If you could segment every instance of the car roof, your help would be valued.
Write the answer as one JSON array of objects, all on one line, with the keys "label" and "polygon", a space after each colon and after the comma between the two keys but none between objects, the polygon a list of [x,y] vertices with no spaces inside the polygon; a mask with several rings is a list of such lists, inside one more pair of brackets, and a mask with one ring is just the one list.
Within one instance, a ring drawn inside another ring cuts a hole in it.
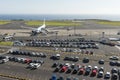
[{"label": "car roof", "polygon": [[110,74],[110,72],[106,72],[106,74]]}]

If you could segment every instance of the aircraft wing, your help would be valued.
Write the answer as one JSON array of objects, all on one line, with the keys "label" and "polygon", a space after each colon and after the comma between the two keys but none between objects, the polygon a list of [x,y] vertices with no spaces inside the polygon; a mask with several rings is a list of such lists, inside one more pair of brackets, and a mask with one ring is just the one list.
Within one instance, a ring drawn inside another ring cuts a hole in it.
[{"label": "aircraft wing", "polygon": [[36,28],[29,27],[21,26],[21,28],[24,28],[32,30],[38,29]]}]

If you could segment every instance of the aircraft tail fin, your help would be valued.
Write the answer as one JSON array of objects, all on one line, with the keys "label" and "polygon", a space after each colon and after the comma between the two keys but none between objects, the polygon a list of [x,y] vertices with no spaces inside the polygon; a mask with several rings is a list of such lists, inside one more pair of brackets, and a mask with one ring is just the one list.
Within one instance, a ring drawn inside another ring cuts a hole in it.
[{"label": "aircraft tail fin", "polygon": [[45,25],[45,18],[43,24]]}]

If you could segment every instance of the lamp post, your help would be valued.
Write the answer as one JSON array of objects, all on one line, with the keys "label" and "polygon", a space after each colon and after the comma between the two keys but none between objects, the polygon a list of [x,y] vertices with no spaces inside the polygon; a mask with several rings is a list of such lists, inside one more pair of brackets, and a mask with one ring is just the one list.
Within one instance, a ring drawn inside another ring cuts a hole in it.
[{"label": "lamp post", "polygon": [[57,40],[58,32],[55,32],[56,36],[56,38]]},{"label": "lamp post", "polygon": [[70,30],[68,26],[67,29],[67,40],[69,36],[69,30]]}]

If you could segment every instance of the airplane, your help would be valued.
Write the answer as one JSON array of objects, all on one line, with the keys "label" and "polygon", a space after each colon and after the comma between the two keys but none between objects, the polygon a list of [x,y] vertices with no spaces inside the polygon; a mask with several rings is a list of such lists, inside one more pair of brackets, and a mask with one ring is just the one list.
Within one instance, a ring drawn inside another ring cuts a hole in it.
[{"label": "airplane", "polygon": [[24,27],[22,25],[21,27],[25,28],[32,29],[31,34],[31,36],[34,36],[40,33],[45,34],[49,33],[48,32],[46,29],[45,18],[43,24],[43,25],[37,28]]},{"label": "airplane", "polygon": [[8,41],[13,39],[15,35],[15,33],[11,34],[13,35],[7,35],[3,36],[3,40]]}]

